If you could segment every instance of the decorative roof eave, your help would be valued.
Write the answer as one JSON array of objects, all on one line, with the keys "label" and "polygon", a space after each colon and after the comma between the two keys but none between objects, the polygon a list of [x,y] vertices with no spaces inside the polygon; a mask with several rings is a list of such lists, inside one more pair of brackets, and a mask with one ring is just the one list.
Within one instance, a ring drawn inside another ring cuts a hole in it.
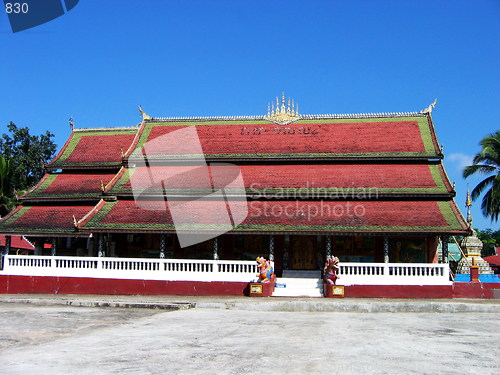
[{"label": "decorative roof eave", "polygon": [[69,170],[73,171],[80,170],[89,170],[87,169],[96,170],[104,170],[102,169],[110,170],[114,169],[115,170],[119,169],[124,164],[121,162],[117,163],[106,163],[84,164],[64,164],[46,165],[45,168],[47,171],[64,170]]},{"label": "decorative roof eave", "polygon": [[[350,235],[373,236],[402,236],[421,235],[425,236],[432,235],[467,235],[468,231],[452,230],[447,231],[445,230],[439,231],[432,227],[426,228],[424,227],[418,230],[414,228],[405,231],[380,228],[376,231],[372,229],[362,230],[357,229],[339,228],[336,230],[327,227],[315,229],[307,229],[301,230],[296,227],[287,228],[274,226],[269,226],[269,228],[241,229],[236,228],[224,234],[231,235],[253,235],[263,233],[280,235],[284,234],[301,235]],[[78,228],[81,234],[86,233],[90,236],[90,233],[163,233],[174,234],[178,232],[174,229],[161,228],[157,229],[135,228],[99,228],[94,227],[90,228]],[[182,232],[184,233],[195,233],[197,234],[210,233],[210,231],[194,230]]]},{"label": "decorative roof eave", "polygon": [[[412,112],[388,112],[386,113],[368,113],[346,114],[316,114],[318,115],[310,114],[300,114],[298,119],[307,120],[334,119],[353,119],[376,118],[387,118],[410,117],[427,117],[428,113]],[[210,121],[249,121],[266,120],[271,121],[264,114],[259,116],[211,116],[189,117],[154,117],[151,119],[144,120],[145,123],[153,122],[187,122]]]},{"label": "decorative roof eave", "polygon": [[[300,195],[300,201],[313,201],[319,199],[327,199],[327,201],[357,201],[390,200],[412,200],[450,201],[456,195],[451,193],[437,192],[433,193],[429,192],[385,192],[377,192],[376,198],[372,197],[363,197],[362,195],[371,195],[362,190],[358,191],[347,190],[348,197],[342,197],[343,192],[339,189],[335,189],[335,193],[309,191],[308,189],[298,188],[293,191],[285,192],[280,191],[276,197],[271,196],[271,192],[265,190],[247,189],[246,196],[239,193],[235,194],[224,189],[224,194],[226,197],[239,198],[247,198],[251,200],[276,201],[295,199]],[[190,194],[183,190],[170,190],[146,193],[141,193],[141,199],[164,199],[166,193],[169,199],[206,199],[207,195],[214,192],[211,190],[193,190]],[[104,197],[107,200],[116,200],[116,198],[133,200],[134,198],[132,191],[118,191]],[[339,197],[332,197],[332,194],[337,194]],[[359,198],[355,195],[361,195]]]},{"label": "decorative roof eave", "polygon": [[77,202],[81,203],[86,202],[95,202],[101,200],[101,195],[97,193],[92,195],[80,195],[82,196],[74,195],[66,195],[68,196],[60,195],[43,196],[39,196],[32,198],[22,198],[24,199],[19,198],[19,202],[20,201],[24,203],[36,203],[41,202],[39,203],[54,202]]},{"label": "decorative roof eave", "polygon": [[[283,160],[288,161],[297,161],[313,159],[318,162],[330,161],[355,162],[365,161],[370,162],[419,161],[432,162],[439,161],[442,157],[442,155],[419,154],[411,155],[399,153],[388,153],[382,154],[378,153],[357,155],[353,154],[344,156],[336,155],[329,155],[313,153],[309,154],[220,154],[216,155],[210,154],[204,154],[206,162],[217,161],[224,159],[239,161],[279,161]],[[192,162],[194,160],[200,160],[198,155],[187,157],[180,155],[168,155],[166,156],[149,156],[148,161],[150,165],[172,165],[172,163]],[[144,160],[136,158],[129,158],[127,162],[132,163],[138,160]]]}]

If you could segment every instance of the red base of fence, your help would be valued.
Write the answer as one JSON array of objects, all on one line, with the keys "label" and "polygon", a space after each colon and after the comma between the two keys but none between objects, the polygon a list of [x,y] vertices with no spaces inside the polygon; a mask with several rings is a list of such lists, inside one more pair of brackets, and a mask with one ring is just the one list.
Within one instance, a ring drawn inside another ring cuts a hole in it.
[{"label": "red base of fence", "polygon": [[[68,277],[30,276],[0,275],[0,294],[85,294],[108,295],[154,295],[223,296],[227,295],[236,296],[271,296],[275,287],[275,278],[269,283],[225,282],[175,281],[111,279]],[[499,283],[485,283],[477,282],[469,283],[459,282],[448,286],[389,285],[363,285],[335,286],[343,287],[344,297],[391,298],[475,298],[488,299],[493,298],[500,289]],[[342,297],[330,287],[325,289],[325,297]],[[251,285],[262,286],[262,293],[251,293]]]},{"label": "red base of fence", "polygon": [[108,295],[186,295],[221,296],[225,295],[242,296],[248,293],[248,282],[216,282],[182,281],[139,280],[121,279],[111,279],[68,277],[19,276],[9,275],[0,275],[0,293],[5,294],[85,294]]}]

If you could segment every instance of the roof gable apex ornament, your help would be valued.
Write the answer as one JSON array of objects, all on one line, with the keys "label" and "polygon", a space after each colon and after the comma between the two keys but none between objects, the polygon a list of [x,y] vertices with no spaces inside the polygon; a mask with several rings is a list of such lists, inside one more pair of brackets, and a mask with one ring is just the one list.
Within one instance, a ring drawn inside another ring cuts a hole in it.
[{"label": "roof gable apex ornament", "polygon": [[147,120],[151,120],[152,118],[152,117],[146,114],[143,110],[141,106],[139,105],[138,107],[139,111],[142,116],[143,121]]},{"label": "roof gable apex ornament", "polygon": [[286,107],[285,95],[282,91],[281,106],[280,106],[278,97],[276,97],[276,108],[274,103],[268,103],[267,114],[264,118],[265,119],[280,125],[286,125],[291,123],[300,119],[298,103],[295,103],[294,99],[288,98],[288,104]]},{"label": "roof gable apex ornament", "polygon": [[437,97],[428,107],[420,111],[421,114],[431,114],[433,110],[436,105],[437,101]]}]

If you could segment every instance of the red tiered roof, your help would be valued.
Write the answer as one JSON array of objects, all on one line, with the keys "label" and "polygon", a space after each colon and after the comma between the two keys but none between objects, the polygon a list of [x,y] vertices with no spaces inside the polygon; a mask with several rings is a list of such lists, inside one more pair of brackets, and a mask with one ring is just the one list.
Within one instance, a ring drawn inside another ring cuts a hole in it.
[{"label": "red tiered roof", "polygon": [[[225,186],[241,173],[246,194],[263,200],[248,201],[248,217],[233,231],[245,233],[271,232],[328,233],[467,233],[467,225],[452,199],[454,192],[440,163],[441,155],[430,116],[426,114],[411,113],[368,116],[307,116],[287,125],[278,125],[262,118],[170,119],[146,120],[137,128],[75,130],[59,154],[47,167],[64,171],[60,174],[47,176],[23,198],[26,205],[19,207],[0,222],[0,233],[36,235],[87,235],[91,232],[128,232],[203,231],[226,223],[227,209],[221,210],[217,202],[203,198],[185,207],[185,214],[197,221],[182,223],[175,229],[167,206],[156,210],[140,209],[132,199],[133,193],[129,173],[133,173],[141,188],[145,189],[143,198],[175,191],[176,195],[205,195]],[[204,166],[202,155],[211,163],[209,169],[200,168],[193,172],[189,167],[164,164],[168,161],[185,159]],[[238,165],[237,172],[222,173],[215,162],[223,161],[242,164],[251,161],[254,165]],[[182,137],[174,136],[173,141],[163,143],[163,137],[185,127],[196,131]],[[100,196],[100,180],[108,184],[104,194],[109,201],[101,201],[96,207],[91,203]],[[363,211],[362,215],[339,214],[349,205]],[[29,206],[29,201],[50,200],[53,206]],[[85,205],[60,205],[62,200],[84,200]],[[243,194],[237,188],[223,188],[227,196]],[[358,196],[360,189],[371,189],[368,196]],[[76,229],[73,224],[73,215],[80,221]],[[116,176],[103,170],[119,172]],[[296,193],[306,191],[307,197]],[[299,213],[291,214],[295,206]],[[266,215],[266,209],[276,210]],[[156,186],[150,188],[152,178]],[[91,169],[100,173],[87,173]],[[332,197],[334,190],[339,196]]]}]

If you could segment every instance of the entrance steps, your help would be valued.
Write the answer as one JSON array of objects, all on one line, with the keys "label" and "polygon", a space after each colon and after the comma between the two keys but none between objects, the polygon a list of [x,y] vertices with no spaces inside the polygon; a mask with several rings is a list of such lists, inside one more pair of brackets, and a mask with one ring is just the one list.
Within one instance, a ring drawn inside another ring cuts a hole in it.
[{"label": "entrance steps", "polygon": [[276,286],[272,296],[275,297],[323,297],[323,282],[321,278],[321,271],[285,270],[283,272],[283,277],[276,279]]}]

